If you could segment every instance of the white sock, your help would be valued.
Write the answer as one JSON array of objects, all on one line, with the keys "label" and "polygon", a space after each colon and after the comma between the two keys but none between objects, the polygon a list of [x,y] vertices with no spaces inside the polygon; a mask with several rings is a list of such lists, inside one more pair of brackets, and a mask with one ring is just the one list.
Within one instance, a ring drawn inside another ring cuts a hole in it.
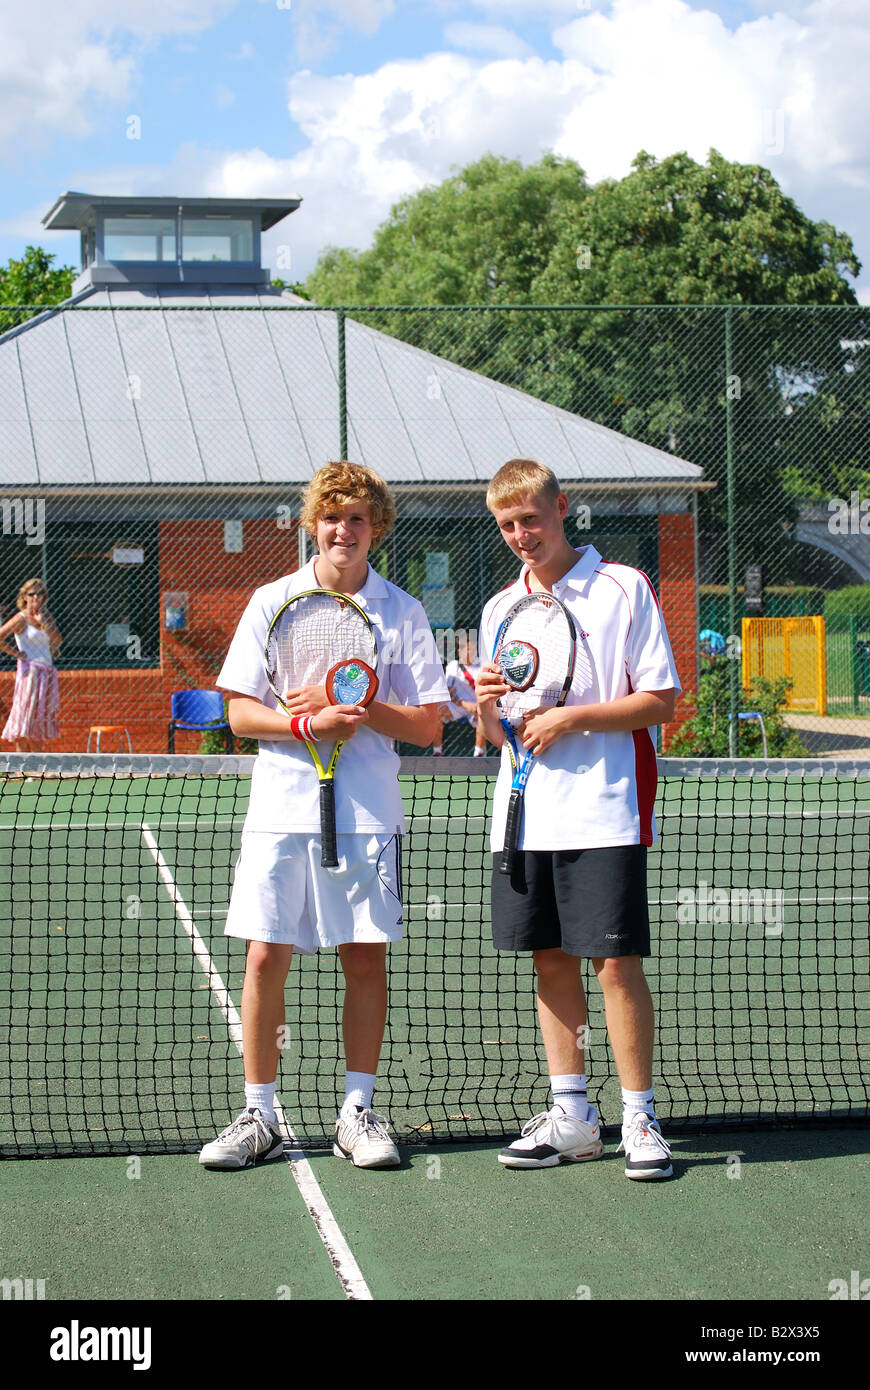
[{"label": "white sock", "polygon": [[485,749],[477,746],[475,746],[473,757],[481,757],[485,756]]},{"label": "white sock", "polygon": [[550,1076],[550,1083],[554,1104],[560,1105],[566,1114],[584,1121],[588,1118],[587,1082],[585,1073]]},{"label": "white sock", "polygon": [[646,1091],[636,1092],[622,1088],[623,1116],[623,1128],[627,1127],[634,1115],[638,1113],[643,1113],[655,1119],[654,1101],[652,1088]]},{"label": "white sock", "polygon": [[346,1077],[345,1106],[349,1103],[364,1109],[371,1109],[373,1091],[376,1081],[376,1074],[369,1074],[347,1070]]},{"label": "white sock", "polygon": [[276,1125],[277,1119],[274,1104],[277,1082],[267,1083],[246,1083],[245,1088],[246,1107],[258,1109],[266,1122],[271,1125]]}]

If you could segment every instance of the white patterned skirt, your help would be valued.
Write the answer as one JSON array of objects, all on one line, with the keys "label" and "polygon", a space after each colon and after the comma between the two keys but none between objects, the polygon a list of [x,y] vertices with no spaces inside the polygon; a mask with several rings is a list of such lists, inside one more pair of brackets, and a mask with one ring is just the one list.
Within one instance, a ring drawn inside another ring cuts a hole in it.
[{"label": "white patterned skirt", "polygon": [[59,708],[58,677],[56,668],[39,662],[23,659],[18,662],[11,711],[1,735],[2,739],[11,742],[24,738],[39,740],[50,740],[58,737],[58,714]]}]

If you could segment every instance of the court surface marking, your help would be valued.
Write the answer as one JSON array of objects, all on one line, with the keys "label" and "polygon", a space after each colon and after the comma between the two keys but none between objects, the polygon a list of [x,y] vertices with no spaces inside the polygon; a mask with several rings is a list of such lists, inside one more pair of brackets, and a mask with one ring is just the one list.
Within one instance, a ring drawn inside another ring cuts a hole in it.
[{"label": "court surface marking", "polygon": [[[280,1104],[276,1104],[279,1125],[285,1136],[284,1156],[303,1200],[326,1250],[336,1275],[348,1298],[357,1301],[372,1300],[372,1295],[346,1240],[325,1198],[309,1163]],[[224,1016],[232,1039],[241,1056],[242,1050],[241,1018],[182,897],[150,827],[145,823],[142,827],[143,839],[154,860],[161,880],[174,906],[177,917],[192,945],[197,961],[205,974],[210,989]]]}]

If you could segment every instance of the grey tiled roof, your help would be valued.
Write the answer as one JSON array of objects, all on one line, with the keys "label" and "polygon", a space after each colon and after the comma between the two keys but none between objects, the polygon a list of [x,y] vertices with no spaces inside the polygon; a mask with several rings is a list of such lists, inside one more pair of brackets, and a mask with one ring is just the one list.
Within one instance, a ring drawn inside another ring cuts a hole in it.
[{"label": "grey tiled roof", "polygon": [[[333,309],[293,309],[303,302],[279,293],[201,290],[193,285],[145,292],[138,288],[92,291],[73,301],[88,308],[52,310],[0,337],[0,419],[3,439],[0,478],[4,486],[54,486],[289,483],[306,481],[325,461],[339,456],[337,319]],[[394,483],[485,482],[509,456],[541,458],[564,480],[698,483],[703,469],[445,360],[348,318],[346,322],[348,454]],[[172,306],[202,306],[202,312],[174,312]],[[145,305],[160,306],[155,312],[134,311]],[[94,312],[102,304],[116,312]]]}]

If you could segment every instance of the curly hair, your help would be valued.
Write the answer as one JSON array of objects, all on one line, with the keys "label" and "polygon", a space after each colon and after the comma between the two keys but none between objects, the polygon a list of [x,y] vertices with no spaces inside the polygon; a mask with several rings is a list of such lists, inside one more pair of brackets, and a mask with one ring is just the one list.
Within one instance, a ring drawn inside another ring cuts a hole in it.
[{"label": "curly hair", "polygon": [[41,577],[37,576],[25,581],[20,588],[17,597],[17,605],[18,609],[23,611],[26,606],[26,594],[29,589],[38,585],[41,589],[45,598],[48,597],[46,586]]},{"label": "curly hair", "polygon": [[300,523],[312,537],[316,537],[317,522],[329,508],[364,501],[368,504],[373,530],[373,539],[376,544],[386,537],[394,526],[396,511],[394,502],[386,482],[369,467],[342,460],[328,463],[316,473],[306,488],[303,497]]},{"label": "curly hair", "polygon": [[515,503],[528,494],[554,502],[561,491],[559,482],[552,470],[540,462],[524,458],[517,458],[507,462],[497,471],[490,483],[486,495],[486,505],[489,510]]}]

